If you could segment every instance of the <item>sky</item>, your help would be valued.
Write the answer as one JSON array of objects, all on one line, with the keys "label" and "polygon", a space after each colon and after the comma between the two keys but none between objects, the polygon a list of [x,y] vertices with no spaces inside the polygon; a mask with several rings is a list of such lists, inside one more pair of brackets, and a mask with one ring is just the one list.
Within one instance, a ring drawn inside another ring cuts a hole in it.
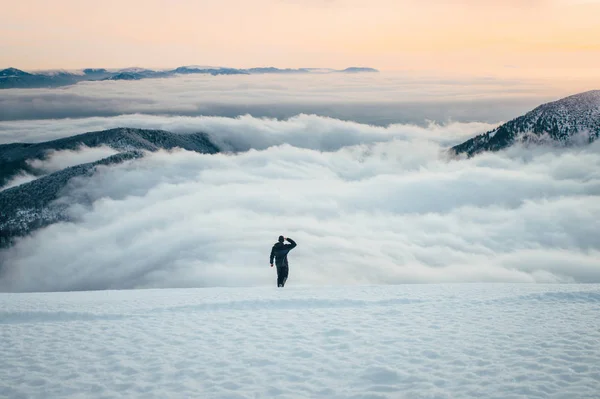
[{"label": "sky", "polygon": [[166,68],[184,65],[200,65],[242,67],[262,66],[343,68],[349,66],[369,66],[385,71],[416,70],[440,70],[449,73],[466,73],[531,76],[597,76],[600,63],[600,25],[596,22],[600,11],[600,1],[566,0],[451,1],[447,0],[280,0],[106,0],[101,2],[89,0],[23,0],[3,3],[0,15],[0,67],[11,66],[28,70],[43,69],[74,69],[88,67],[132,67]]}]

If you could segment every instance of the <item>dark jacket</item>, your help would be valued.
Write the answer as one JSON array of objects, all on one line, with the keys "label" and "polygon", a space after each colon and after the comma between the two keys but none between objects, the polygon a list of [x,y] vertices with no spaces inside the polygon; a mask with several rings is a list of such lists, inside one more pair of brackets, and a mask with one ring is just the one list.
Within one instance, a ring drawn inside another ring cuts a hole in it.
[{"label": "dark jacket", "polygon": [[275,263],[277,267],[288,266],[288,262],[287,255],[289,251],[297,246],[296,242],[290,238],[285,238],[291,244],[285,244],[281,242],[278,242],[273,245],[270,256],[270,262],[272,265],[275,258]]}]

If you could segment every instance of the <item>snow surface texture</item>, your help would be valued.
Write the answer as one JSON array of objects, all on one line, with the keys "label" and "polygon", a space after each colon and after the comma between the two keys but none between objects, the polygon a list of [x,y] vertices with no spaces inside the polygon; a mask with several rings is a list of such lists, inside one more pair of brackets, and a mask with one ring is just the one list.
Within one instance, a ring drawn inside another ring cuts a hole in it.
[{"label": "snow surface texture", "polygon": [[314,288],[293,287],[277,288],[146,290],[34,294],[0,294],[0,348],[4,357],[0,367],[0,397],[15,398],[109,397],[114,398],[369,398],[597,398],[600,391],[600,285],[486,285],[433,285]]}]

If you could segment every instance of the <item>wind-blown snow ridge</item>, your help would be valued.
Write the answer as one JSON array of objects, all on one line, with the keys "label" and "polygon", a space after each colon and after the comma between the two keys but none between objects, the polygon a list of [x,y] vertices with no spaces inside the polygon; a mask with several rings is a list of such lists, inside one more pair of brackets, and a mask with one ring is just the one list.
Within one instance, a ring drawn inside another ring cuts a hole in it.
[{"label": "wind-blown snow ridge", "polygon": [[[310,288],[303,287],[235,289],[145,290],[34,294],[0,294],[0,349],[4,357],[0,367],[0,396],[37,398],[79,396],[92,397],[246,399],[254,398],[377,399],[418,398],[595,398],[600,388],[600,331],[597,326],[598,302],[590,299],[600,296],[599,285],[466,285],[379,286]],[[537,297],[553,300],[530,300]]]}]

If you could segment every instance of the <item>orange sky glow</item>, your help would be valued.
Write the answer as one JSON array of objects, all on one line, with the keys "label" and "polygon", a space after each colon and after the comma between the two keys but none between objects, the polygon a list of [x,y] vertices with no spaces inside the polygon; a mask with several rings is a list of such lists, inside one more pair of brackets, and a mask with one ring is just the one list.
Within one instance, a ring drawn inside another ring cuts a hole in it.
[{"label": "orange sky glow", "polygon": [[237,67],[274,66],[282,68],[370,66],[385,71],[435,70],[450,73],[466,73],[511,75],[600,77],[600,1],[570,0],[508,0],[504,1],[470,0],[455,1],[445,0],[168,0],[20,0],[3,2],[0,17],[0,68],[11,66],[28,70],[57,68],[70,69],[89,67],[131,67],[166,68],[184,65],[201,65]]}]

